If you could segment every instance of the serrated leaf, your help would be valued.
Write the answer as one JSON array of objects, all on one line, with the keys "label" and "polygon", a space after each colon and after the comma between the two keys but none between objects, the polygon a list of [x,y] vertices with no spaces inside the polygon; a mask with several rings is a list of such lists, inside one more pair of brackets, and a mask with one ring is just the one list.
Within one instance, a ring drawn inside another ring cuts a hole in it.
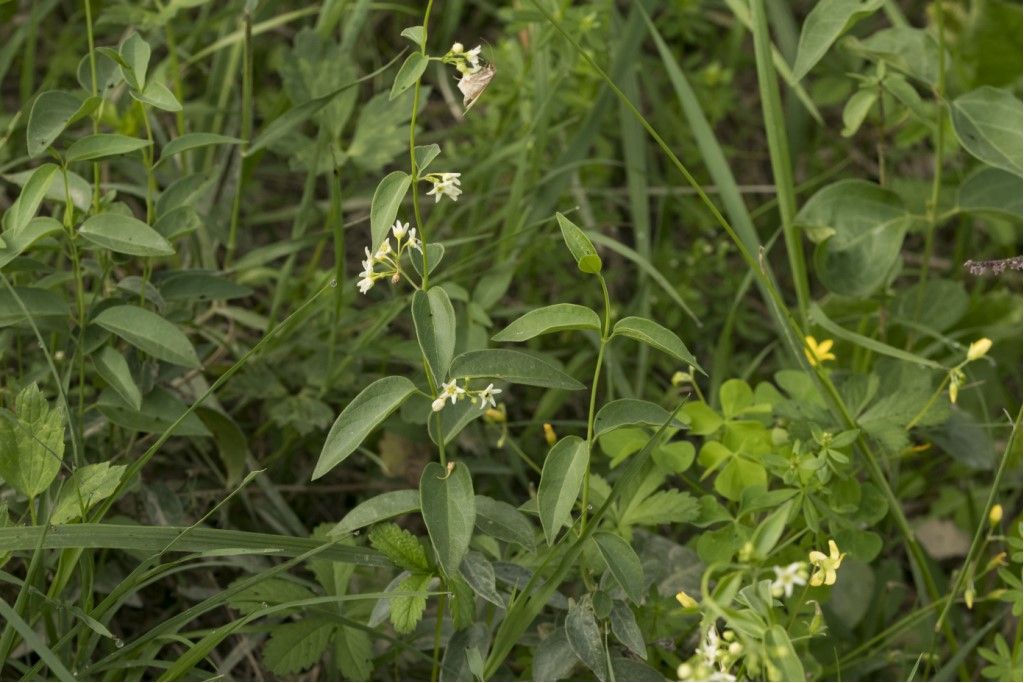
[{"label": "serrated leaf", "polygon": [[148,257],[174,255],[175,249],[165,237],[145,223],[132,217],[117,213],[108,212],[95,215],[87,219],[79,228],[79,234],[94,245],[116,252],[130,255]]},{"label": "serrated leaf", "polygon": [[22,494],[32,499],[46,490],[59,472],[65,449],[64,433],[66,418],[61,407],[50,408],[44,396],[35,383],[24,387],[16,396],[14,415],[7,412],[0,414],[0,477]]},{"label": "serrated leaf", "polygon": [[406,173],[399,171],[394,171],[383,178],[375,190],[371,203],[370,213],[371,233],[371,241],[370,250],[375,251],[384,240],[395,221],[401,204],[411,184],[411,177]]},{"label": "serrated leaf", "polygon": [[593,538],[609,570],[616,581],[633,603],[639,605],[643,598],[645,583],[643,569],[639,559],[632,547],[623,539],[614,533],[600,531],[594,533]]},{"label": "serrated leaf", "polygon": [[160,360],[190,368],[200,368],[201,364],[191,343],[182,331],[177,326],[152,312],[133,305],[120,305],[103,310],[92,322],[115,334],[144,352]]},{"label": "serrated leaf", "polygon": [[[427,599],[425,595],[397,595],[389,599],[389,610],[391,622],[398,633],[402,634],[411,632],[419,622],[425,610]],[[394,589],[398,592],[425,592],[433,577],[428,575],[412,575],[400,582]]]},{"label": "serrated leaf", "polygon": [[420,481],[420,501],[421,513],[439,564],[447,576],[455,576],[469,547],[476,516],[472,479],[468,466],[463,462],[450,462],[451,469],[447,470],[437,462],[431,462],[424,468]]},{"label": "serrated leaf", "polygon": [[346,626],[341,626],[334,633],[334,660],[345,678],[352,681],[360,681],[369,680],[373,670],[373,644],[369,635],[363,630]]},{"label": "serrated leaf", "polygon": [[273,628],[263,650],[262,662],[276,676],[287,677],[309,669],[320,660],[324,653],[335,628],[334,622],[328,619],[307,618],[297,621],[278,625]]},{"label": "serrated leaf", "polygon": [[561,213],[556,213],[556,217],[564,241],[574,258],[580,271],[591,274],[599,274],[602,269],[602,261],[591,241],[581,229]]},{"label": "serrated leaf", "polygon": [[114,493],[126,468],[125,464],[112,466],[109,461],[81,466],[75,470],[70,478],[63,483],[59,497],[48,522],[55,525],[62,524],[83,516],[98,502],[107,498]]},{"label": "serrated leaf", "polygon": [[637,340],[669,355],[687,365],[691,365],[699,371],[704,372],[678,335],[659,324],[649,319],[635,316],[629,316],[618,321],[613,328],[612,337],[622,336]]},{"label": "serrated leaf", "polygon": [[385,555],[396,565],[413,573],[429,571],[430,566],[423,548],[419,541],[414,535],[392,523],[375,525],[368,533],[368,538],[371,546]]},{"label": "serrated leaf", "polygon": [[540,335],[569,330],[582,330],[601,331],[601,321],[597,313],[588,307],[575,304],[556,304],[531,311],[518,318],[497,334],[492,337],[493,342],[522,342]]},{"label": "serrated leaf", "polygon": [[440,386],[444,382],[454,354],[456,339],[456,321],[454,309],[446,292],[441,287],[433,287],[426,291],[418,290],[414,293],[411,309],[417,340],[432,376],[435,386]]},{"label": "serrated leaf", "polygon": [[452,362],[449,374],[451,378],[478,378],[501,379],[512,383],[542,387],[572,390],[585,389],[583,385],[548,362],[536,356],[516,351],[501,349],[487,349],[478,351],[470,351],[459,355]]},{"label": "serrated leaf", "polygon": [[589,460],[589,450],[586,442],[577,436],[567,436],[556,443],[551,449],[544,462],[537,496],[539,516],[547,543],[551,546],[561,528],[571,523],[570,515],[579,495]]},{"label": "serrated leaf", "polygon": [[322,476],[346,459],[363,441],[370,433],[405,401],[417,388],[405,377],[392,376],[383,378],[374,382],[364,389],[344,408],[332,427],[327,437],[312,476],[314,480]]}]

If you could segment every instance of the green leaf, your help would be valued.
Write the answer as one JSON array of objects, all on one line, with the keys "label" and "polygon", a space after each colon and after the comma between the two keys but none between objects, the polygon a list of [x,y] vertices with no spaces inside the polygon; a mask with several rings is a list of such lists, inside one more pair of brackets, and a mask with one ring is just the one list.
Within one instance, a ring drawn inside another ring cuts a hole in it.
[{"label": "green leaf", "polygon": [[368,539],[372,547],[386,555],[396,565],[413,573],[429,571],[430,567],[425,551],[416,536],[392,523],[385,523],[374,526],[368,533]]},{"label": "green leaf", "polygon": [[506,607],[505,603],[496,589],[496,582],[494,569],[492,565],[481,553],[473,551],[467,553],[462,562],[460,568],[461,575],[476,594],[485,600],[502,609]]},{"label": "green leaf", "polygon": [[375,190],[371,203],[370,213],[371,233],[370,251],[375,251],[384,240],[395,221],[401,204],[411,184],[411,177],[406,173],[399,171],[394,171],[383,178]]},{"label": "green leaf", "polygon": [[451,378],[491,378],[504,380],[512,383],[549,388],[572,390],[585,389],[583,385],[548,362],[536,356],[516,351],[501,349],[488,349],[477,351],[470,351],[459,355],[452,362],[449,374]]},{"label": "green leaf", "polygon": [[180,301],[193,302],[234,299],[251,296],[253,292],[249,287],[240,285],[217,273],[208,271],[192,271],[184,270],[174,272],[160,278],[158,286],[161,294],[166,301]]},{"label": "green leaf", "polygon": [[49,524],[63,524],[85,515],[96,503],[111,496],[116,490],[126,466],[118,465],[111,466],[110,461],[80,466],[76,469],[68,480],[64,482],[58,499],[49,520]]},{"label": "green leaf", "polygon": [[160,360],[190,368],[200,368],[201,364],[191,343],[183,332],[177,326],[152,312],[134,305],[120,305],[103,310],[92,322],[115,334],[144,352]]},{"label": "green leaf", "polygon": [[477,529],[484,534],[505,542],[518,544],[531,551],[535,550],[534,529],[525,515],[510,504],[481,495],[475,495],[476,518],[475,523]]},{"label": "green leaf", "polygon": [[334,638],[334,661],[337,665],[346,679],[352,681],[360,681],[369,680],[373,670],[373,643],[370,637],[365,631],[347,626],[342,626],[336,630]]},{"label": "green leaf", "polygon": [[645,584],[643,569],[639,558],[629,544],[616,534],[604,531],[594,532],[593,538],[610,572],[631,601],[635,604],[639,605],[643,599]]},{"label": "green leaf", "polygon": [[435,143],[427,145],[419,145],[414,148],[414,153],[416,161],[416,168],[421,174],[440,153],[440,146]]},{"label": "green leaf", "polygon": [[328,535],[333,537],[349,534],[366,526],[407,513],[419,511],[420,502],[418,490],[405,489],[382,493],[360,503],[346,514],[339,523],[332,528]]},{"label": "green leaf", "polygon": [[90,242],[100,247],[119,253],[145,257],[174,255],[175,249],[165,237],[142,221],[119,213],[108,212],[95,215],[87,219],[79,228],[79,234]]},{"label": "green leaf", "polygon": [[273,628],[263,650],[262,662],[275,676],[287,678],[310,668],[319,661],[327,648],[330,638],[336,627],[333,620],[325,618],[305,618],[298,621],[280,624]]},{"label": "green leaf", "polygon": [[92,357],[94,365],[101,378],[129,405],[136,410],[141,410],[142,404],[142,395],[131,374],[127,361],[122,354],[110,346],[105,346],[102,351]]},{"label": "green leaf", "polygon": [[563,303],[548,306],[528,312],[510,324],[500,332],[492,337],[493,342],[522,342],[540,335],[569,330],[588,330],[601,332],[601,321],[597,313],[585,306]]},{"label": "green leaf", "polygon": [[134,89],[129,90],[130,96],[139,101],[161,110],[171,112],[178,112],[182,111],[182,106],[173,93],[164,85],[157,81],[151,81],[146,83],[144,87],[141,91]]},{"label": "green leaf", "polygon": [[[108,89],[120,82],[122,78],[118,63],[97,50],[95,56],[96,90],[101,97]],[[90,56],[87,52],[80,60],[77,69],[77,79],[82,89],[87,92],[93,92],[92,66]]]},{"label": "green leaf", "polygon": [[716,491],[730,500],[739,500],[744,490],[752,486],[767,487],[767,474],[765,468],[761,464],[747,460],[739,456],[730,457],[728,462],[716,478],[714,485]]},{"label": "green leaf", "polygon": [[650,402],[637,399],[617,399],[602,406],[598,411],[594,420],[594,430],[596,436],[600,436],[621,426],[642,424],[658,427],[671,420],[670,428],[683,429],[686,425],[677,419],[673,419],[671,414],[662,407]]},{"label": "green leaf", "polygon": [[377,380],[364,389],[344,408],[332,427],[327,437],[312,476],[313,480],[318,479],[344,460],[355,451],[367,436],[411,395],[416,389],[412,382],[403,377],[392,376]]},{"label": "green leaf", "polygon": [[171,140],[164,146],[158,163],[178,154],[188,151],[213,145],[227,144],[232,145],[241,143],[241,139],[207,132],[195,132],[182,135]]},{"label": "green leaf", "polygon": [[877,89],[870,88],[857,90],[846,103],[842,115],[844,127],[841,133],[842,137],[851,137],[855,135],[876,103],[879,95]]},{"label": "green leaf", "polygon": [[[403,634],[412,632],[422,617],[426,607],[427,600],[425,595],[400,595],[389,598],[390,618],[395,629],[399,634]],[[396,587],[396,592],[425,592],[433,577],[426,575],[412,575],[401,581]]]},{"label": "green leaf", "polygon": [[447,576],[456,576],[463,558],[467,552],[472,535],[476,516],[472,478],[466,463],[450,461],[448,470],[436,462],[431,462],[424,468],[420,481],[420,499],[421,513],[433,546],[439,565]]},{"label": "green leaf", "polygon": [[848,296],[866,296],[880,288],[899,259],[904,236],[908,226],[908,214],[899,196],[889,190],[863,180],[843,180],[825,187],[813,195],[795,216],[794,221],[817,246],[815,253],[815,266],[819,279],[832,292]]},{"label": "green leaf", "polygon": [[565,622],[565,633],[571,648],[580,660],[602,681],[608,680],[607,656],[594,611],[591,595],[586,594],[578,601],[570,600],[569,607]]},{"label": "green leaf", "polygon": [[427,56],[419,52],[413,52],[406,59],[395,78],[389,96],[389,100],[393,100],[399,95],[417,83],[423,74],[429,64],[429,60]]},{"label": "green leaf", "polygon": [[5,241],[9,237],[8,232],[13,233],[24,229],[36,215],[43,200],[46,197],[58,169],[56,165],[48,163],[40,166],[32,171],[31,175],[25,183],[18,197],[4,214],[3,219],[4,233],[3,237]]},{"label": "green leaf", "polygon": [[785,628],[777,624],[770,627],[765,634],[765,652],[768,660],[767,667],[771,680],[794,681],[801,681],[806,680],[803,665],[795,651]]},{"label": "green leaf", "polygon": [[[19,287],[13,287],[13,292],[9,289],[0,289],[0,328],[17,325],[27,325],[30,317],[37,325],[50,324],[65,325],[69,312],[68,304],[61,296],[52,291],[35,287]],[[29,317],[24,314],[27,310]]]},{"label": "green leaf", "polygon": [[616,601],[613,605],[610,615],[610,623],[612,632],[616,639],[632,652],[645,661],[647,657],[646,647],[641,629],[637,623],[634,613],[625,603]]},{"label": "green leaf", "polygon": [[[104,390],[96,401],[96,406],[102,415],[112,423],[127,430],[155,434],[160,434],[171,428],[187,409],[186,405],[173,394],[164,389],[157,387],[144,396],[141,409],[137,411],[127,405],[113,390]],[[210,437],[211,433],[195,413],[186,416],[170,433],[176,436],[193,436]]]},{"label": "green leaf", "polygon": [[957,208],[960,212],[977,213],[991,212],[1005,215],[1019,220],[1024,212],[1022,208],[1022,194],[1020,190],[1020,178],[1010,173],[994,168],[982,166],[977,169],[965,178],[958,191]]},{"label": "green leaf", "polygon": [[[315,596],[309,589],[293,580],[277,577],[271,577],[242,589],[228,597],[227,605],[244,615],[249,615],[267,606],[273,606],[310,599]],[[239,579],[235,582],[239,582],[245,579]]]},{"label": "green leaf", "polygon": [[10,231],[3,235],[4,244],[0,245],[0,268],[4,267],[37,241],[43,238],[64,231],[61,223],[55,219],[48,217],[35,217],[21,230],[16,232]]},{"label": "green leaf", "polygon": [[930,86],[936,86],[939,74],[939,46],[929,30],[912,28],[908,26],[897,26],[876,31],[862,42],[854,38],[849,39],[846,46],[853,52],[867,58],[883,61],[897,70],[907,74]]},{"label": "green leaf", "polygon": [[51,408],[35,383],[24,387],[16,396],[13,416],[6,412],[0,413],[0,477],[8,484],[27,497],[34,498],[46,490],[59,472],[65,449],[64,433],[66,419],[61,407]]},{"label": "green leaf", "polygon": [[618,321],[613,328],[612,337],[623,336],[637,340],[665,353],[685,364],[691,365],[701,372],[704,372],[680,338],[674,332],[651,320],[642,317],[630,316]]},{"label": "green leaf", "polygon": [[791,501],[787,501],[766,517],[756,528],[751,538],[756,558],[768,558],[782,536],[792,505]]},{"label": "green leaf", "polygon": [[[440,263],[445,253],[445,249],[443,245],[435,242],[425,245],[427,257],[428,273],[432,274]],[[416,254],[410,254],[410,260],[416,272],[422,280],[423,274],[423,265],[422,258]]]},{"label": "green leaf", "polygon": [[147,140],[111,133],[101,133],[85,136],[74,141],[68,148],[65,155],[67,162],[91,161],[119,155],[127,154],[148,147],[153,144]]},{"label": "green leaf", "polygon": [[875,339],[847,330],[841,327],[830,320],[816,303],[812,303],[808,313],[809,320],[823,329],[831,335],[883,355],[888,356],[933,369],[943,369],[942,365],[932,360],[899,348],[891,346]]},{"label": "green leaf", "polygon": [[224,467],[226,486],[236,486],[242,479],[242,475],[252,454],[249,449],[247,438],[237,423],[228,415],[213,407],[201,406],[195,410],[195,414],[213,437],[217,446],[218,454]]},{"label": "green leaf", "polygon": [[91,113],[101,103],[99,98],[86,98],[64,91],[47,91],[40,94],[34,102],[30,112],[26,129],[27,150],[30,157],[38,156],[50,146],[68,126]]},{"label": "green leaf", "polygon": [[137,90],[141,90],[145,86],[147,73],[151,52],[150,46],[137,33],[133,33],[119,45],[118,53],[122,61],[122,73],[130,85]]},{"label": "green leaf", "polygon": [[411,41],[417,46],[421,46],[424,40],[424,30],[422,26],[418,25],[405,28],[400,35]]},{"label": "green leaf", "polygon": [[589,450],[586,442],[576,436],[567,436],[558,441],[550,450],[544,462],[537,497],[539,514],[546,541],[550,546],[554,543],[556,535],[563,526],[571,525],[570,514],[579,496],[589,459]]},{"label": "green leaf", "polygon": [[873,13],[883,5],[882,0],[822,0],[817,2],[805,20],[802,28],[793,70],[797,79],[802,79],[821,59],[836,40],[857,22]]},{"label": "green leaf", "polygon": [[673,524],[688,523],[697,519],[700,511],[699,503],[691,494],[672,489],[657,492],[635,504],[631,504],[623,516],[621,522],[625,526],[652,526],[664,524]]},{"label": "green leaf", "polygon": [[412,315],[418,343],[431,373],[435,387],[439,386],[444,382],[454,354],[456,339],[456,321],[454,309],[446,292],[441,287],[433,287],[426,291],[418,290],[414,293],[412,304]]},{"label": "green leaf", "polygon": [[963,146],[971,155],[992,166],[1022,177],[1022,162],[1024,143],[1021,124],[1024,108],[1019,98],[1007,90],[984,86],[956,98],[951,105],[951,115],[955,133]]},{"label": "green leaf", "polygon": [[596,274],[602,271],[602,261],[591,241],[581,229],[560,213],[556,213],[556,218],[566,245],[575,259],[579,270],[586,273]]}]

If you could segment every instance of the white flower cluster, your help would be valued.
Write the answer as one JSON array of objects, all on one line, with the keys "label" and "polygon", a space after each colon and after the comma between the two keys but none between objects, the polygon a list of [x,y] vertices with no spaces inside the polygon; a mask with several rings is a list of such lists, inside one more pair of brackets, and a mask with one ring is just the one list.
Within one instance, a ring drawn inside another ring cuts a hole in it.
[{"label": "white flower cluster", "polygon": [[496,389],[492,383],[482,390],[474,391],[458,386],[457,380],[454,379],[442,385],[441,391],[432,403],[432,411],[439,412],[444,408],[447,402],[454,404],[464,397],[480,401],[480,409],[485,409],[489,405],[496,408],[495,396],[502,393],[501,389]]},{"label": "white flower cluster", "polygon": [[681,681],[718,681],[729,682],[736,681],[736,676],[729,671],[730,666],[738,659],[743,650],[742,644],[737,641],[734,632],[727,631],[720,637],[716,627],[713,623],[706,631],[701,643],[696,649],[694,655],[690,660],[679,665],[676,673]]},{"label": "white flower cluster", "polygon": [[[398,281],[401,275],[400,259],[405,250],[410,249],[422,250],[421,241],[416,236],[416,229],[397,219],[392,229],[392,234],[397,242],[393,250],[390,237],[386,238],[375,252],[371,253],[369,247],[364,247],[365,257],[361,264],[363,269],[359,275],[361,279],[357,282],[358,290],[365,295],[374,285],[377,280],[389,278],[394,282]],[[383,270],[378,270],[377,266],[383,266]]]},{"label": "white flower cluster", "polygon": [[792,596],[795,586],[805,586],[808,578],[808,569],[806,563],[799,561],[785,566],[774,566],[773,570],[776,576],[775,580],[771,583],[771,591],[773,596],[778,598],[784,595],[787,599]]},{"label": "white flower cluster", "polygon": [[444,61],[454,64],[459,72],[465,75],[477,73],[481,67],[480,60],[481,46],[478,45],[467,52],[462,43],[456,41],[452,46]]},{"label": "white flower cluster", "polygon": [[423,179],[432,183],[433,187],[426,195],[435,197],[435,203],[439,202],[442,196],[446,196],[456,202],[462,193],[460,177],[461,173],[454,173],[446,172],[425,175]]}]

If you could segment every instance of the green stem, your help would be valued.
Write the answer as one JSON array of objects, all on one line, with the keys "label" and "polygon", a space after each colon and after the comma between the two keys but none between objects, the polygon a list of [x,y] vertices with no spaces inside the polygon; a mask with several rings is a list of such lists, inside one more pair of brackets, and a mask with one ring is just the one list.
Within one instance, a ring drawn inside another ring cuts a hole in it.
[{"label": "green stem", "polygon": [[945,23],[942,2],[936,2],[935,7],[939,49],[939,70],[935,93],[937,104],[933,178],[931,195],[928,207],[928,226],[925,239],[924,256],[921,266],[919,281],[923,283],[927,279],[934,248],[934,235],[940,220],[938,212],[941,191],[943,171],[943,163],[945,108]]},{"label": "green stem", "polygon": [[447,593],[442,593],[439,599],[434,636],[433,658],[431,678],[431,681],[437,681],[440,667],[440,654],[443,619],[447,601]]},{"label": "green stem", "polygon": [[235,193],[233,201],[227,248],[227,252],[225,256],[225,267],[229,264],[237,246],[237,238],[240,215],[241,199],[244,183],[246,154],[252,137],[253,125],[252,109],[253,85],[252,14],[247,10],[243,14],[244,27],[241,126],[240,135],[242,142],[239,147],[237,178]]},{"label": "green stem", "polygon": [[[429,282],[429,269],[427,245],[427,236],[425,232],[419,202],[419,170],[415,156],[415,134],[420,98],[422,76],[416,80],[409,129],[409,147],[412,200],[417,233],[421,242],[422,268],[422,280],[421,289],[427,290]],[[422,23],[422,39],[420,45],[420,51],[422,55],[427,56],[426,47],[428,36],[428,26],[433,0],[428,0]]]},{"label": "green stem", "polygon": [[589,505],[591,462],[594,438],[594,423],[596,410],[597,394],[606,346],[608,345],[611,326],[610,309],[610,298],[605,279],[599,272],[597,275],[602,291],[604,306],[604,315],[602,333],[591,385],[587,425],[587,443],[588,451],[587,462],[582,489],[582,506],[580,532],[586,527]]},{"label": "green stem", "polygon": [[[94,98],[98,96],[97,70],[96,63],[91,5],[91,0],[83,0],[86,17],[87,39],[89,54],[89,63],[91,82],[91,94]],[[92,207],[93,213],[97,213],[99,209],[100,193],[100,163],[95,161],[92,165],[93,173],[93,188]],[[100,110],[92,115],[92,125],[94,134],[98,133]]]}]

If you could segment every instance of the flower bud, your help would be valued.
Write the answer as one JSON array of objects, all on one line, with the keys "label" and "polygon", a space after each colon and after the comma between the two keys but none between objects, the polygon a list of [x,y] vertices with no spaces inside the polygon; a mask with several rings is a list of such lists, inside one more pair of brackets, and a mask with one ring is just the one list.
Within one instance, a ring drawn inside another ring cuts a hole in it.
[{"label": "flower bud", "polygon": [[988,519],[990,525],[995,526],[999,524],[1003,516],[1003,509],[1000,504],[996,504],[989,510]]},{"label": "flower bud", "polygon": [[967,353],[967,361],[973,361],[981,358],[985,356],[992,346],[993,342],[987,338],[982,338],[970,344]]},{"label": "flower bud", "polygon": [[675,596],[676,599],[684,609],[692,609],[698,607],[698,602],[684,591],[680,590]]},{"label": "flower bud", "polygon": [[544,423],[543,428],[545,440],[549,446],[553,446],[557,440],[557,435],[554,430],[550,423]]}]

